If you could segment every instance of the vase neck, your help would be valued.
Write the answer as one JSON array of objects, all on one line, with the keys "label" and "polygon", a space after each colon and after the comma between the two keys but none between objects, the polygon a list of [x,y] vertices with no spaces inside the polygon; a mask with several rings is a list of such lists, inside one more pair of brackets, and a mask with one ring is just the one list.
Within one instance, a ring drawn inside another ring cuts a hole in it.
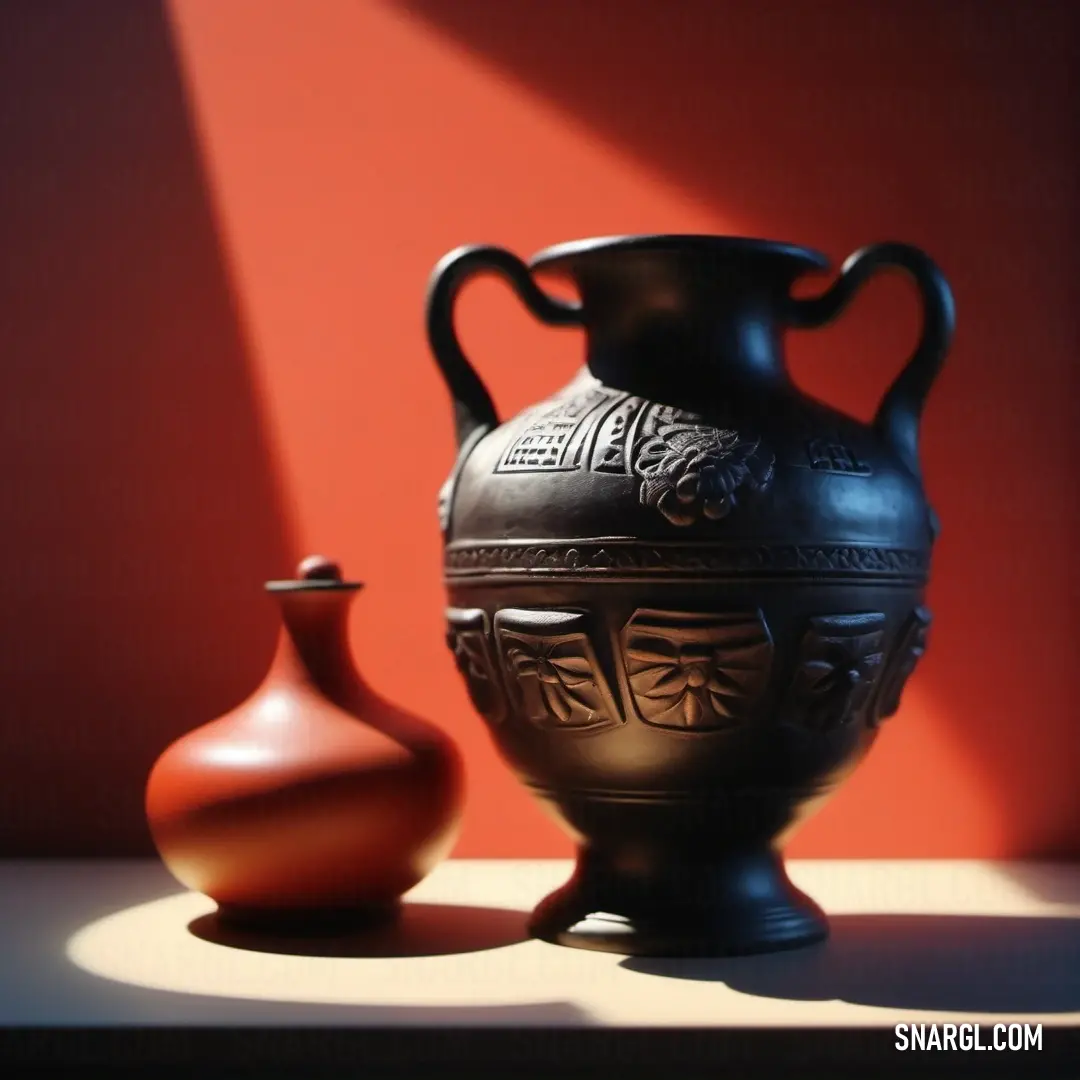
[{"label": "vase neck", "polygon": [[630,273],[585,274],[581,287],[588,333],[587,364],[594,375],[606,384],[649,398],[670,401],[681,393],[699,406],[730,391],[765,391],[790,385],[781,339],[780,309],[789,284],[771,275],[723,265],[695,264],[695,260],[654,259],[654,266],[629,268]]},{"label": "vase neck", "polygon": [[606,384],[637,395],[668,402],[702,406],[733,391],[765,394],[791,386],[781,343],[792,284],[799,275],[817,266],[818,255],[776,244],[734,238],[660,237],[656,238],[624,238],[580,248],[556,249],[533,260],[538,269],[570,277],[581,296],[583,321],[587,335],[587,362],[592,374]]},{"label": "vase neck", "polygon": [[790,382],[783,351],[781,331],[767,296],[725,296],[712,303],[688,304],[678,311],[662,312],[628,306],[624,314],[609,318],[600,317],[588,327],[586,362],[593,375],[607,385],[644,397],[676,404],[673,396],[685,396],[690,404],[702,405],[731,391],[764,392],[788,387]]},{"label": "vase neck", "polygon": [[268,681],[307,685],[344,709],[354,702],[363,685],[352,656],[347,633],[348,615],[354,593],[348,590],[300,590],[278,594],[282,623],[275,655]]}]

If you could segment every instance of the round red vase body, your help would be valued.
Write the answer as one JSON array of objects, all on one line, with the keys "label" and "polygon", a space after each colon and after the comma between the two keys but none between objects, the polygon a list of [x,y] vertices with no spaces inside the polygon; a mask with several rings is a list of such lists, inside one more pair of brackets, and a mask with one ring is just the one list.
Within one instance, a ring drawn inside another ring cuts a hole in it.
[{"label": "round red vase body", "polygon": [[393,912],[400,897],[427,875],[452,847],[458,833],[462,796],[462,766],[456,747],[444,732],[379,697],[365,684],[352,661],[347,642],[346,614],[359,585],[342,581],[335,565],[315,556],[302,562],[297,580],[266,583],[280,604],[283,624],[274,661],[260,688],[236,709],[175,741],[158,759],[147,781],[146,810],[153,839],[166,866],[181,883],[216,900],[221,917],[237,922],[322,926],[331,923],[365,921]]}]

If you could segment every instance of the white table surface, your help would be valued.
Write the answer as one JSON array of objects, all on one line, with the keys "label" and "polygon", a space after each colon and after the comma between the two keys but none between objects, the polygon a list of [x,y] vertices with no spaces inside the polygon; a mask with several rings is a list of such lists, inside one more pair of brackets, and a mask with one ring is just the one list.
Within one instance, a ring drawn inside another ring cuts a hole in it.
[{"label": "white table surface", "polygon": [[792,861],[788,872],[831,915],[831,941],[794,952],[720,960],[644,960],[558,947],[524,938],[524,918],[535,903],[567,877],[569,864],[561,861],[455,860],[444,864],[410,894],[402,922],[394,933],[322,940],[314,944],[278,939],[215,940],[209,899],[183,891],[156,861],[0,861],[0,1027],[87,1027],[116,1025],[430,1027],[863,1028],[922,1022],[1040,1023],[1047,1029],[1080,1023],[1080,866],[936,861]]}]

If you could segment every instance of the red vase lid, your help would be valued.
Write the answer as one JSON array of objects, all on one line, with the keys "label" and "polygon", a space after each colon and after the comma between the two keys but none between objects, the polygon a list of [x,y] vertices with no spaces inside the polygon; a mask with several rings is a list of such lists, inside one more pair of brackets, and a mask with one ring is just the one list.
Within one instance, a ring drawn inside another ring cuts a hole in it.
[{"label": "red vase lid", "polygon": [[354,591],[363,588],[363,582],[343,580],[341,565],[321,555],[310,555],[301,561],[297,568],[295,579],[273,580],[265,582],[265,589],[270,592],[304,591],[309,590],[341,590]]}]

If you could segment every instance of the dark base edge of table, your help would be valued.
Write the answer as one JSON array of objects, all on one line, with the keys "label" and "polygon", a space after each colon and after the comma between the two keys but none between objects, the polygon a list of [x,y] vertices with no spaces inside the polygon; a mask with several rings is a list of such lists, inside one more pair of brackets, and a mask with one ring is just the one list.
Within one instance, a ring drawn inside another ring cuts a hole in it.
[{"label": "dark base edge of table", "polygon": [[[504,1073],[518,1080],[549,1076],[572,1080],[613,1070],[694,1080],[734,1074],[742,1080],[792,1069],[805,1076],[827,1071],[830,1076],[898,1076],[917,1075],[923,1080],[940,1077],[1018,1077],[1075,1079],[1080,1073],[1080,1027],[1042,1026],[1042,1050],[1010,1051],[897,1051],[892,1027],[847,1029],[835,1028],[484,1028],[148,1027],[135,1026],[78,1028],[40,1027],[0,1028],[0,1064],[17,1066],[22,1074],[87,1069],[97,1066],[154,1074],[197,1071],[199,1077],[300,1077],[317,1080],[323,1076],[378,1078],[445,1075],[448,1069]],[[982,1025],[984,1032],[995,1023],[990,1017]]]}]

